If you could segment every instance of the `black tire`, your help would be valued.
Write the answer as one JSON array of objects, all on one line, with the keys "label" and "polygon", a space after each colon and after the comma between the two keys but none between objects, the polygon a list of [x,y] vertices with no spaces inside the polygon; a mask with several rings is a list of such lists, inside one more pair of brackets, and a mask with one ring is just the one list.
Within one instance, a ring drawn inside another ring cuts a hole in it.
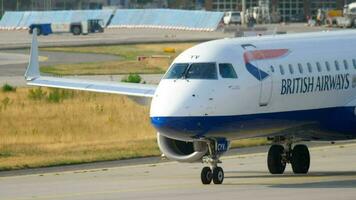
[{"label": "black tire", "polygon": [[82,32],[81,28],[78,26],[74,26],[73,28],[72,26],[72,31],[73,35],[80,35]]},{"label": "black tire", "polygon": [[220,167],[216,167],[213,171],[213,183],[216,184],[222,184],[224,179],[224,172],[222,168]]},{"label": "black tire", "polygon": [[212,179],[212,170],[208,167],[204,167],[201,172],[201,180],[204,185],[207,185],[211,183]]},{"label": "black tire", "polygon": [[284,152],[284,147],[280,145],[272,145],[269,150],[268,154],[267,163],[269,171],[272,174],[283,174],[285,170],[286,166],[286,162],[284,161],[282,156]]},{"label": "black tire", "polygon": [[291,163],[292,165],[292,169],[295,174],[304,174],[308,173],[310,165],[310,156],[308,148],[306,145],[297,145],[293,148],[292,153]]}]

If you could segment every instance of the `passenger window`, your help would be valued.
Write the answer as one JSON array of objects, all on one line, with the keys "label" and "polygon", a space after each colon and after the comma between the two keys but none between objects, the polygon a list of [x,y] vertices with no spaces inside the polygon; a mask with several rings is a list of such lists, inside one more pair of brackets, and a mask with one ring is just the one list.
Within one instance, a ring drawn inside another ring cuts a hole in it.
[{"label": "passenger window", "polygon": [[284,69],[282,65],[279,65],[281,75],[284,75],[285,74]]},{"label": "passenger window", "polygon": [[291,74],[294,74],[294,70],[292,65],[291,64],[287,65],[289,66],[289,70]]},{"label": "passenger window", "polygon": [[186,74],[186,78],[189,79],[217,79],[217,73],[216,64],[214,63],[194,63],[190,65]]},{"label": "passenger window", "polygon": [[237,77],[237,75],[232,65],[233,64],[223,63],[221,64],[219,64],[219,71],[222,78],[231,78],[236,79]]},{"label": "passenger window", "polygon": [[330,66],[329,62],[326,61],[325,64],[327,71],[330,71]]},{"label": "passenger window", "polygon": [[322,70],[321,66],[319,62],[316,63],[316,64],[318,72],[321,72]]},{"label": "passenger window", "polygon": [[345,70],[348,70],[348,65],[347,60],[343,60]]},{"label": "passenger window", "polygon": [[338,72],[340,69],[338,61],[334,60],[336,61],[333,63],[335,63],[335,67]]},{"label": "passenger window", "polygon": [[178,79],[183,78],[187,68],[188,68],[189,64],[187,63],[177,63],[173,65],[167,73],[165,77],[165,79]]},{"label": "passenger window", "polygon": [[300,73],[303,74],[303,69],[302,64],[298,63],[298,68]]},{"label": "passenger window", "polygon": [[273,66],[271,64],[270,69],[271,67],[271,72],[274,73],[275,71]]},{"label": "passenger window", "polygon": [[307,65],[309,73],[312,73],[312,67],[310,63],[307,63]]},{"label": "passenger window", "polygon": [[356,68],[356,60],[354,59],[353,58],[353,64],[355,70]]}]

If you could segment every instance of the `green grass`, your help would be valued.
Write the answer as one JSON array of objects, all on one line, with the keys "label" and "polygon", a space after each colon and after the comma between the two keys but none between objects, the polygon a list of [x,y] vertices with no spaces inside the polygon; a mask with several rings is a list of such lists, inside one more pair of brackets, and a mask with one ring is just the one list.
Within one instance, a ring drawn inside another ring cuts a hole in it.
[{"label": "green grass", "polygon": [[141,83],[142,79],[140,75],[136,74],[130,74],[126,77],[125,77],[121,80],[122,82],[133,83]]},{"label": "green grass", "polygon": [[[40,50],[51,51],[66,52],[83,53],[104,54],[120,56],[120,60],[114,61],[100,62],[69,64],[62,64],[50,66],[45,66],[41,67],[41,72],[56,75],[103,75],[126,74],[134,73],[139,74],[161,74],[165,72],[175,57],[179,55],[184,50],[194,45],[194,43],[164,43],[160,44],[151,44],[129,45],[119,45],[79,47],[67,47],[45,48]],[[165,52],[164,49],[173,47],[176,50],[173,52]],[[140,61],[136,58],[143,57],[146,57]],[[158,55],[161,57],[151,57]]]},{"label": "green grass", "polygon": [[16,92],[16,87],[10,85],[6,83],[6,85],[5,83],[2,87],[2,91],[5,92]]}]

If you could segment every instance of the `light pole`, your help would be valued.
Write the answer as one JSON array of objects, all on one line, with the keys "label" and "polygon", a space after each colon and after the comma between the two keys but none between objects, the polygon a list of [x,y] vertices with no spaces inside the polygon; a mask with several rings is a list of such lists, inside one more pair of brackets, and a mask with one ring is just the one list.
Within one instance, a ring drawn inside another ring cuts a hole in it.
[{"label": "light pole", "polygon": [[246,20],[245,17],[246,19],[246,0],[242,0],[242,14],[243,12],[242,17],[241,23],[244,24],[245,24]]}]

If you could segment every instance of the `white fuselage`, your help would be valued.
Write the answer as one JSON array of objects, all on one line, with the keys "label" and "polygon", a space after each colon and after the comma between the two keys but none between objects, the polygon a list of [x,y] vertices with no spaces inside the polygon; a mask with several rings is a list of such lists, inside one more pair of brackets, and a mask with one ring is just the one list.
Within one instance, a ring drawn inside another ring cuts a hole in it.
[{"label": "white fuselage", "polygon": [[[347,117],[348,123],[346,132],[354,131],[356,135],[355,125],[356,115],[356,31],[342,31],[338,32],[312,33],[289,35],[217,40],[201,44],[187,50],[175,59],[172,66],[177,63],[215,63],[217,70],[217,79],[194,79],[184,78],[170,79],[164,78],[159,85],[153,99],[150,113],[152,122],[159,131],[163,132],[167,131],[166,136],[181,139],[203,136],[237,138],[264,136],[298,126],[316,122],[320,123],[329,120],[323,115],[329,115],[331,121],[340,114]],[[232,64],[238,78],[223,78],[219,69],[220,63],[227,63]],[[159,119],[172,119],[166,129],[161,129],[164,125],[159,123]],[[196,124],[180,125],[179,119],[184,119]],[[178,129],[189,130],[187,133],[180,135]],[[345,126],[336,121],[334,126]],[[172,126],[175,131],[168,133]],[[179,125],[175,126],[177,119]],[[230,123],[225,123],[226,119]],[[266,129],[262,133],[261,129]]]}]

